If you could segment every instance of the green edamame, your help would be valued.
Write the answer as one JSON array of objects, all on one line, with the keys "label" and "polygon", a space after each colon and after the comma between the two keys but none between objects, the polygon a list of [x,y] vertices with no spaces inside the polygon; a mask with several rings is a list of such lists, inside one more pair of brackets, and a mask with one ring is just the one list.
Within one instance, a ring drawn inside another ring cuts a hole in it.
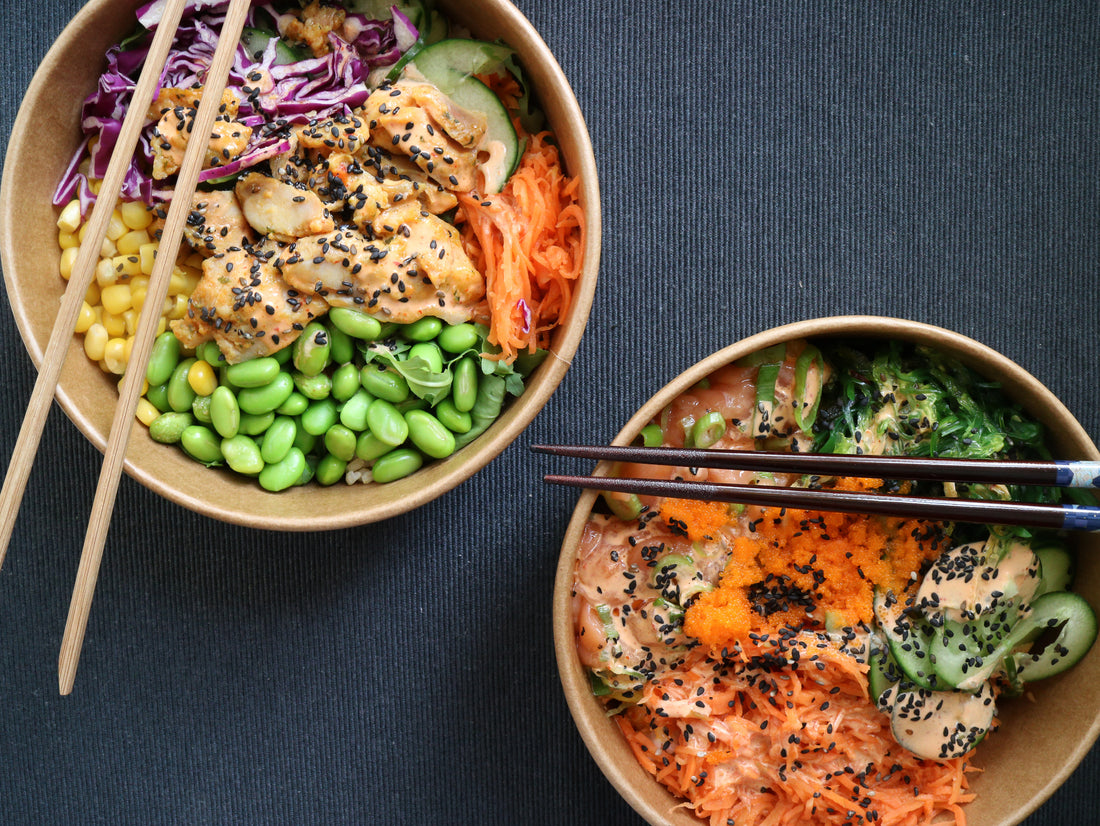
[{"label": "green edamame", "polygon": [[166,444],[174,444],[179,442],[185,429],[195,423],[192,414],[183,412],[168,411],[163,413],[151,422],[149,426],[150,437],[156,442]]},{"label": "green edamame", "polygon": [[212,420],[210,412],[211,402],[211,396],[196,396],[192,403],[191,410],[197,421],[206,424],[210,424]]},{"label": "green edamame", "polygon": [[265,466],[260,449],[255,440],[245,434],[238,434],[230,438],[223,439],[220,446],[222,454],[228,466],[236,472],[244,475],[253,476],[259,474]]},{"label": "green edamame", "polygon": [[376,340],[382,335],[382,324],[373,316],[348,308],[330,308],[328,316],[331,324],[349,336],[363,340]]},{"label": "green edamame", "polygon": [[479,340],[477,331],[473,324],[467,323],[454,324],[443,328],[437,337],[436,342],[442,350],[452,354],[458,354],[477,347]]},{"label": "green edamame", "polygon": [[367,423],[370,430],[378,439],[393,446],[399,445],[405,441],[408,436],[408,425],[404,417],[393,404],[382,398],[377,398],[369,407],[367,413]]},{"label": "green edamame", "polygon": [[338,364],[350,363],[355,355],[355,346],[350,336],[334,324],[330,323],[326,327],[328,331],[330,346],[330,357],[333,363]]},{"label": "green edamame", "polygon": [[381,441],[372,433],[368,430],[360,434],[356,443],[356,457],[364,461],[373,461],[393,449],[393,446]]},{"label": "green edamame", "polygon": [[342,424],[335,423],[324,433],[324,446],[330,454],[346,462],[355,457],[357,438],[356,433]]},{"label": "green edamame", "polygon": [[198,360],[192,357],[179,362],[173,371],[167,385],[167,401],[171,409],[177,412],[185,412],[190,410],[196,395],[188,380],[188,374],[192,365]]},{"label": "green edamame", "polygon": [[167,412],[171,410],[167,397],[167,381],[165,383],[149,387],[144,396],[162,413]]},{"label": "green edamame", "polygon": [[180,355],[180,344],[174,333],[167,331],[157,336],[152,347],[147,365],[146,378],[151,386],[166,384],[179,361]]},{"label": "green edamame", "polygon": [[265,463],[274,463],[282,460],[294,445],[297,432],[297,426],[295,420],[289,416],[278,416],[263,434],[260,447],[261,457]]},{"label": "green edamame", "polygon": [[225,371],[225,378],[229,383],[238,388],[257,388],[269,385],[281,371],[281,364],[273,357],[260,357],[228,366]]},{"label": "green edamame", "polygon": [[353,396],[346,401],[340,409],[339,418],[342,424],[354,431],[361,432],[367,429],[367,412],[374,399],[366,390],[360,388]]},{"label": "green edamame", "polygon": [[403,337],[410,341],[421,342],[428,342],[436,338],[442,330],[443,324],[440,319],[432,316],[425,316],[405,326],[402,331]]},{"label": "green edamame", "polygon": [[203,425],[192,424],[182,431],[180,442],[185,452],[192,458],[208,467],[223,464],[223,458],[220,445],[220,440],[211,429]]},{"label": "green edamame", "polygon": [[275,415],[274,411],[270,411],[262,414],[256,414],[242,413],[240,416],[240,422],[238,432],[245,435],[259,435],[265,432],[271,425],[274,421]]},{"label": "green edamame", "polygon": [[468,412],[473,409],[478,393],[478,366],[473,356],[464,356],[457,361],[453,369],[452,399],[457,410],[461,412]]},{"label": "green edamame", "polygon": [[375,461],[371,469],[373,480],[380,483],[388,483],[409,475],[419,469],[423,463],[423,457],[418,451],[408,448],[395,448],[382,456]]},{"label": "green edamame", "polygon": [[293,390],[286,401],[275,410],[278,415],[291,416],[295,416],[299,415],[307,409],[310,401],[308,398],[296,390]]},{"label": "green edamame", "polygon": [[211,340],[201,343],[196,349],[196,357],[214,366],[225,363],[225,360],[221,353],[220,349],[215,341]]},{"label": "green edamame", "polygon": [[292,375],[292,380],[299,393],[308,399],[316,401],[330,396],[332,383],[331,379],[325,372],[315,376],[308,376],[296,370]]},{"label": "green edamame", "polygon": [[408,427],[408,438],[420,451],[433,458],[441,459],[451,455],[455,449],[455,436],[435,416],[425,410],[414,410],[404,414]]},{"label": "green edamame", "polygon": [[258,479],[260,486],[269,492],[276,492],[284,490],[298,483],[308,468],[304,452],[296,447],[292,447],[281,461],[268,464],[259,472]]},{"label": "green edamame", "polygon": [[335,401],[330,397],[312,403],[300,417],[300,426],[305,432],[314,436],[321,436],[338,421],[338,409]]},{"label": "green edamame", "polygon": [[410,391],[407,381],[399,374],[382,366],[373,363],[365,365],[362,369],[360,377],[361,386],[373,396],[391,403],[400,403],[409,397]]},{"label": "green edamame", "polygon": [[321,486],[331,486],[344,478],[348,462],[330,453],[322,457],[315,468],[314,477]]},{"label": "green edamame", "polygon": [[351,363],[346,363],[339,366],[333,373],[331,394],[337,401],[344,402],[351,398],[360,388],[360,372],[358,367]]},{"label": "green edamame", "polygon": [[219,385],[208,399],[210,422],[218,434],[227,439],[236,436],[240,427],[241,413],[236,397],[230,389],[223,385]]},{"label": "green edamame", "polygon": [[459,411],[455,406],[452,399],[448,398],[440,402],[434,409],[434,414],[445,427],[453,433],[462,434],[468,432],[473,425],[471,413]]},{"label": "green edamame", "polygon": [[314,321],[309,323],[293,344],[293,362],[296,369],[307,376],[317,376],[327,367],[330,361],[330,345],[327,328],[319,322]]},{"label": "green edamame", "polygon": [[257,415],[275,411],[286,401],[294,390],[294,383],[290,374],[283,372],[278,372],[273,380],[265,386],[242,388],[237,392],[237,402],[242,412]]},{"label": "green edamame", "polygon": [[407,355],[409,359],[420,358],[426,362],[433,373],[438,373],[442,372],[443,366],[443,359],[442,352],[437,344],[432,341],[425,341],[413,345],[410,348]]},{"label": "green edamame", "polygon": [[300,421],[296,431],[294,442],[294,446],[301,450],[306,455],[310,454],[313,450],[318,440],[318,436],[310,433],[300,426]]}]

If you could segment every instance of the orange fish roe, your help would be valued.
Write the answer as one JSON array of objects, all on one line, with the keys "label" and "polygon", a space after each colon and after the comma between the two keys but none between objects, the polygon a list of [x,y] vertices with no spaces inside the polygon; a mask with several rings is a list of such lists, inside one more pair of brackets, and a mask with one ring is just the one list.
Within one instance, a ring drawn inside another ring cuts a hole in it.
[{"label": "orange fish roe", "polygon": [[722,526],[728,523],[730,518],[730,507],[721,503],[682,499],[667,498],[662,501],[659,508],[661,518],[670,525],[683,531],[691,542],[717,539]]},{"label": "orange fish roe", "polygon": [[[861,515],[772,508],[748,508],[743,518],[749,520],[752,534],[733,539],[731,556],[716,589],[699,596],[686,612],[683,630],[716,652],[748,641],[751,634],[771,634],[783,628],[838,629],[872,623],[874,586],[900,592],[924,563],[937,557],[944,546],[941,526],[932,523]],[[850,479],[837,483],[836,488],[869,490],[882,485],[880,480]],[[678,509],[680,515],[694,513],[689,509]],[[688,532],[700,530],[688,521]]]}]

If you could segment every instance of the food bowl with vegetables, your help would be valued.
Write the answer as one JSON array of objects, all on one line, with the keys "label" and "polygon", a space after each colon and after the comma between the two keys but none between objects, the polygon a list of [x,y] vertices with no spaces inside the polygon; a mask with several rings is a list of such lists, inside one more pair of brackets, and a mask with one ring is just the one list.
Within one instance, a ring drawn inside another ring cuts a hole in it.
[{"label": "food bowl with vegetables", "polygon": [[124,469],[156,492],[213,518],[270,529],[318,530],[368,523],[413,509],[459,484],[501,452],[542,408],[564,375],[588,320],[600,252],[600,203],[591,145],[578,104],[553,55],[527,20],[506,0],[465,3],[278,0],[251,4],[178,251],[159,249],[160,234],[227,3],[188,1],[154,100],[132,102],[133,88],[165,3],[91,0],[66,28],[40,65],[19,112],[5,161],[0,239],[5,284],[19,331],[38,365],[124,115],[132,104],[149,108],[78,322],[56,396],[64,411],[99,449],[103,450],[156,256],[172,254],[175,262],[148,368]]},{"label": "food bowl with vegetables", "polygon": [[[661,497],[599,490],[600,478],[678,479],[820,491],[1057,503],[1068,497],[1095,506],[1095,492],[1031,486],[841,477],[604,461],[579,501],[563,541],[554,594],[555,644],[562,684],[578,729],[597,764],[617,790],[649,823],[960,823],[1007,826],[1027,817],[1075,769],[1100,732],[1100,657],[1095,649],[1100,583],[1095,535],[1028,527]],[[863,316],[816,319],[769,330],[712,354],[659,390],[618,434],[616,445],[974,459],[1098,459],[1100,452],[1070,413],[1036,379],[1002,355],[955,332],[904,320]]]}]

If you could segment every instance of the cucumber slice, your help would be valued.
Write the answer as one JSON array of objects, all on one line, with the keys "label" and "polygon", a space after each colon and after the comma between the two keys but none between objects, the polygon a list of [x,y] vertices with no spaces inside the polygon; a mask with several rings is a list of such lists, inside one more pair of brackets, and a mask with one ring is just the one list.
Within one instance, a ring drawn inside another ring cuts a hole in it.
[{"label": "cucumber slice", "polygon": [[480,41],[453,38],[443,40],[419,50],[407,65],[404,71],[418,73],[461,107],[484,115],[487,122],[486,141],[489,146],[499,145],[501,151],[491,153],[490,160],[482,165],[486,194],[493,194],[500,191],[519,164],[521,153],[520,143],[509,114],[497,96],[473,75],[497,71],[512,53],[510,48],[497,44]]},{"label": "cucumber slice", "polygon": [[[1013,639],[1030,640],[1043,644],[1041,650],[1016,653],[1013,657],[1019,680],[1027,682],[1045,679],[1065,671],[1080,661],[1090,649],[1097,636],[1097,619],[1090,605],[1076,593],[1063,591],[1045,594],[1032,603],[1030,613],[1020,622],[1012,635]],[[1053,641],[1042,640],[1044,632],[1056,630],[1057,634]]]},{"label": "cucumber slice", "polygon": [[870,697],[880,710],[889,712],[891,705],[891,695],[888,691],[900,682],[902,675],[884,640],[876,634],[872,639],[870,654],[868,660],[868,684]]},{"label": "cucumber slice", "polygon": [[269,43],[272,39],[276,39],[276,56],[274,61],[275,65],[286,65],[301,61],[311,57],[309,53],[288,43],[271,32],[258,28],[243,28],[240,42],[245,49],[250,59],[256,62],[260,60]]},{"label": "cucumber slice", "polygon": [[1062,591],[1067,590],[1072,582],[1074,566],[1073,557],[1065,547],[1058,545],[1045,545],[1032,549],[1039,560],[1039,584],[1035,593],[1036,597],[1046,593]]},{"label": "cucumber slice", "polygon": [[992,726],[996,708],[991,686],[987,683],[976,693],[925,690],[897,691],[892,703],[891,728],[895,738],[900,745],[919,757],[926,759],[946,759],[965,755],[981,741]]},{"label": "cucumber slice", "polygon": [[910,616],[892,593],[876,589],[873,602],[873,609],[876,621],[894,660],[906,679],[923,689],[940,690],[951,687],[937,675],[931,649],[932,627],[919,617]]},{"label": "cucumber slice", "polygon": [[944,684],[966,691],[977,691],[980,685],[976,680],[986,681],[1002,663],[998,651],[1002,642],[1009,634],[1018,617],[1015,607],[1011,606],[994,613],[969,621],[944,620],[942,626],[935,629],[931,641],[930,650],[936,674]]}]

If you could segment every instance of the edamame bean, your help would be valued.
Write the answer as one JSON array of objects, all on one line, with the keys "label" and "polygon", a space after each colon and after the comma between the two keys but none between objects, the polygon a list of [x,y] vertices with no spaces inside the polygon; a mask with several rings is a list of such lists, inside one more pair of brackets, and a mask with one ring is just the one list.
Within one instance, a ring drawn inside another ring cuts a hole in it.
[{"label": "edamame bean", "polygon": [[405,326],[402,331],[402,335],[408,340],[418,342],[429,342],[438,336],[443,327],[442,321],[438,318],[431,316],[425,316]]},{"label": "edamame bean", "polygon": [[442,372],[443,366],[443,361],[442,352],[437,344],[431,341],[425,341],[413,345],[409,350],[407,355],[409,359],[420,358],[426,362],[433,373],[438,373]]},{"label": "edamame bean", "polygon": [[726,420],[719,411],[710,411],[697,420],[692,429],[692,439],[695,447],[704,449],[713,446],[726,432]]},{"label": "edamame bean", "polygon": [[354,458],[357,440],[356,434],[352,430],[341,424],[335,423],[324,434],[324,444],[329,453],[346,462]]},{"label": "edamame bean", "polygon": [[330,362],[330,345],[327,328],[319,322],[314,321],[309,323],[293,344],[293,362],[296,369],[307,376],[318,376]]},{"label": "edamame bean", "polygon": [[464,356],[457,361],[453,369],[452,398],[456,409],[461,412],[469,412],[473,408],[477,398],[478,386],[477,364],[473,356]]},{"label": "edamame bean", "polygon": [[146,377],[150,385],[161,385],[167,383],[179,361],[180,355],[180,344],[173,332],[167,331],[157,336],[151,349],[146,372]]},{"label": "edamame bean", "polygon": [[379,458],[374,463],[371,470],[374,481],[381,483],[391,482],[409,475],[419,469],[423,463],[423,457],[418,451],[408,448],[395,448]]},{"label": "edamame bean", "polygon": [[344,402],[351,398],[360,388],[359,368],[350,362],[339,366],[332,375],[332,387],[331,394],[337,401]]},{"label": "edamame bean", "polygon": [[663,432],[659,424],[653,423],[643,428],[641,433],[643,445],[647,447],[656,447],[661,445],[663,441]]},{"label": "edamame bean", "polygon": [[313,450],[318,440],[318,436],[310,433],[300,426],[300,421],[297,427],[293,446],[299,449],[306,455],[310,454]]},{"label": "edamame bean", "polygon": [[274,380],[281,370],[281,365],[277,360],[271,357],[260,357],[228,366],[225,371],[226,380],[231,384],[239,388],[256,388],[266,386]]},{"label": "edamame bean", "polygon": [[328,317],[332,324],[346,334],[354,338],[365,340],[374,340],[380,337],[382,332],[382,324],[374,317],[350,308],[331,308]]},{"label": "edamame bean", "polygon": [[191,413],[170,411],[161,414],[149,424],[149,435],[156,442],[166,444],[174,444],[179,442],[185,429],[193,424],[194,419]]},{"label": "edamame bean", "polygon": [[225,360],[221,353],[220,349],[215,341],[211,340],[201,343],[196,350],[196,357],[214,366],[225,363]]},{"label": "edamame bean", "polygon": [[331,486],[344,478],[348,462],[330,453],[320,459],[315,469],[314,477],[321,486]]},{"label": "edamame bean", "polygon": [[297,432],[297,426],[295,420],[289,416],[278,416],[263,434],[260,447],[261,457],[265,463],[274,463],[282,460],[294,445]]},{"label": "edamame bean", "polygon": [[270,411],[262,414],[254,414],[242,413],[240,417],[240,422],[238,432],[247,435],[259,435],[266,431],[274,421],[275,415],[274,411]]},{"label": "edamame bean", "polygon": [[227,439],[236,436],[240,426],[241,413],[236,397],[230,389],[220,384],[209,398],[209,408],[210,422],[219,435]]},{"label": "edamame bean", "polygon": [[281,461],[267,464],[259,473],[258,480],[261,487],[272,492],[282,491],[296,484],[301,478],[308,466],[303,451],[293,446]]},{"label": "edamame bean", "polygon": [[395,405],[395,406],[402,415],[412,410],[426,410],[430,408],[430,403],[425,399],[412,396],[411,397]]},{"label": "edamame bean", "polygon": [[318,459],[316,456],[307,454],[305,457],[305,466],[301,475],[295,483],[295,486],[301,486],[306,485],[313,480]]},{"label": "edamame bean", "polygon": [[452,399],[448,398],[440,402],[434,409],[434,414],[445,427],[454,433],[462,434],[468,432],[472,427],[472,416],[467,412],[458,411],[454,404]]},{"label": "edamame bean", "polygon": [[337,422],[338,415],[337,404],[331,397],[313,402],[300,417],[300,426],[306,433],[316,436],[321,436]]},{"label": "edamame bean", "polygon": [[285,365],[292,357],[292,347],[288,345],[272,353],[270,357],[274,358],[281,365]]},{"label": "edamame bean", "polygon": [[295,389],[283,404],[278,407],[275,412],[280,415],[291,416],[295,416],[299,415],[307,409],[310,400]]},{"label": "edamame bean", "polygon": [[332,323],[326,325],[330,343],[330,358],[334,364],[343,364],[352,362],[355,355],[355,346],[350,336]]},{"label": "edamame bean", "polygon": [[307,376],[299,371],[295,371],[292,375],[293,383],[297,390],[308,399],[316,401],[328,397],[331,392],[331,379],[325,372],[315,376]]},{"label": "edamame bean", "polygon": [[228,466],[233,470],[243,475],[254,476],[260,473],[265,466],[259,447],[253,439],[243,434],[238,434],[230,438],[223,439],[221,443],[221,452]]},{"label": "edamame bean", "polygon": [[211,396],[196,396],[192,403],[191,409],[193,414],[197,421],[206,424],[210,424],[212,420],[210,412],[211,402]]},{"label": "edamame bean", "polygon": [[379,397],[369,407],[367,413],[367,423],[370,430],[378,439],[393,446],[399,445],[405,441],[408,436],[408,425],[405,419],[393,404]]},{"label": "edamame bean", "polygon": [[242,388],[238,391],[237,398],[238,404],[242,412],[257,415],[274,411],[278,408],[287,400],[294,389],[294,383],[290,374],[280,371],[269,384],[259,387]]},{"label": "edamame bean", "polygon": [[167,401],[171,409],[177,412],[185,412],[190,410],[196,395],[188,380],[188,374],[192,365],[198,360],[192,357],[179,362],[173,371],[167,385]]},{"label": "edamame bean", "polygon": [[347,427],[356,432],[361,432],[367,429],[367,412],[374,399],[366,390],[360,388],[351,398],[347,400],[341,408],[339,414],[340,422]]},{"label": "edamame bean", "polygon": [[152,386],[146,391],[145,396],[161,413],[167,412],[171,410],[167,397],[167,382],[163,384]]},{"label": "edamame bean", "polygon": [[440,348],[449,353],[457,354],[477,347],[479,340],[478,332],[472,323],[461,323],[453,325],[449,325],[442,329],[436,340]]},{"label": "edamame bean", "polygon": [[451,455],[455,449],[455,435],[450,431],[431,413],[421,410],[413,410],[404,415],[408,426],[408,438],[419,450],[433,458],[441,459]]},{"label": "edamame bean", "polygon": [[398,403],[407,399],[410,393],[407,381],[399,374],[382,366],[372,363],[364,366],[361,371],[360,380],[362,387],[375,397],[391,403]]},{"label": "edamame bean", "polygon": [[223,464],[223,459],[219,439],[212,430],[203,425],[193,424],[183,430],[181,435],[180,442],[185,452],[192,458],[208,467]]},{"label": "edamame bean", "polygon": [[381,441],[368,430],[360,434],[357,440],[356,447],[356,457],[364,461],[373,461],[393,449],[393,446]]}]

